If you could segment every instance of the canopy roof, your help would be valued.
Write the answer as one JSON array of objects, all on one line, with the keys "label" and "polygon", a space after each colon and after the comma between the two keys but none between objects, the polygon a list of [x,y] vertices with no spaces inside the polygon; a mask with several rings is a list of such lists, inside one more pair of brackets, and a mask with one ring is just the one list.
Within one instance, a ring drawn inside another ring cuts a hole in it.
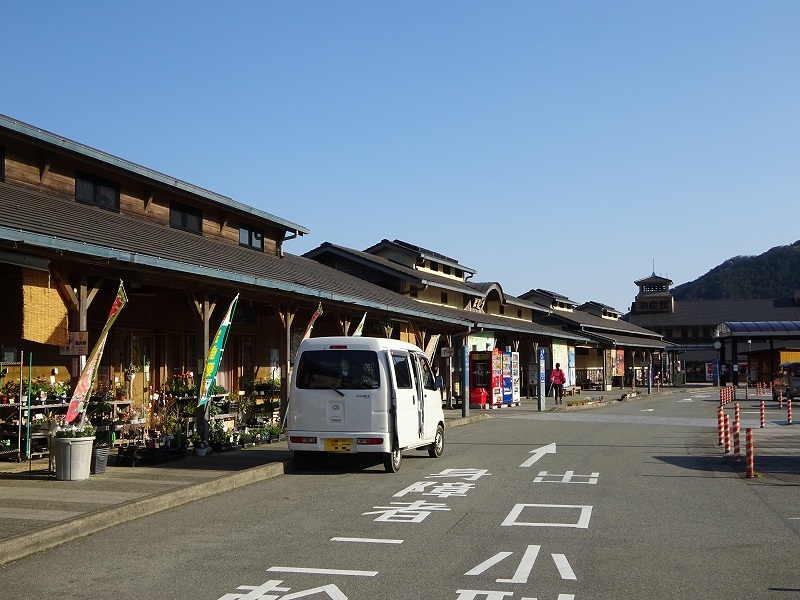
[{"label": "canopy roof", "polygon": [[718,325],[715,331],[714,337],[722,339],[735,338],[765,339],[786,338],[796,338],[800,339],[800,321],[752,321],[748,322],[725,322]]}]

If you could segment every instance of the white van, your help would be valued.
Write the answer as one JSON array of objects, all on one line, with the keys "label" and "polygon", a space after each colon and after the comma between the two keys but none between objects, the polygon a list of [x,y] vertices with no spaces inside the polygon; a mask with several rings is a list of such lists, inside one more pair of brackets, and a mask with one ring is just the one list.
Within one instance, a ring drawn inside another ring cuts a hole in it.
[{"label": "white van", "polygon": [[295,362],[286,416],[286,425],[289,449],[294,450],[295,465],[302,470],[317,453],[382,453],[386,472],[398,472],[403,450],[426,447],[431,458],[442,455],[444,440],[444,417],[441,400],[430,365],[422,350],[411,344],[397,340],[361,337],[323,337],[306,339],[300,345]]}]

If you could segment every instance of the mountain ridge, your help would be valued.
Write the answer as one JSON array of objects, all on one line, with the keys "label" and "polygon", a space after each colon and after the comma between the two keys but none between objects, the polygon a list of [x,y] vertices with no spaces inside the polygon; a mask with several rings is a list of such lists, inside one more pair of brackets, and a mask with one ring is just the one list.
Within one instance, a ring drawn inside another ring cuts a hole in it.
[{"label": "mountain ridge", "polygon": [[794,296],[795,291],[800,290],[800,239],[793,244],[774,247],[759,255],[753,256],[737,256],[730,258],[696,279],[672,288],[672,295],[677,300],[711,300],[734,299],[784,298]]}]

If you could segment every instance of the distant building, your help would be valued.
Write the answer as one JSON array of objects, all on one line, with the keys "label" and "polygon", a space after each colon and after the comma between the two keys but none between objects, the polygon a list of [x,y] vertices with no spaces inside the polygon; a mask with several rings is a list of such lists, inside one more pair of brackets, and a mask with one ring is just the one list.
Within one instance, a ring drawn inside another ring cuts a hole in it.
[{"label": "distant building", "polygon": [[[714,361],[720,360],[720,351],[714,347],[716,329],[721,323],[732,322],[800,321],[800,293],[791,298],[770,299],[676,300],[669,289],[673,281],[653,274],[649,277],[634,281],[639,289],[629,312],[624,318],[629,322],[662,335],[665,341],[675,344],[661,361],[667,377],[685,378],[688,383],[710,382]],[[734,371],[741,374],[740,380],[769,381],[772,370],[792,352],[793,341],[774,344],[771,356],[769,343],[765,341],[746,341],[737,345],[736,357],[727,356],[720,372],[728,381]]]}]

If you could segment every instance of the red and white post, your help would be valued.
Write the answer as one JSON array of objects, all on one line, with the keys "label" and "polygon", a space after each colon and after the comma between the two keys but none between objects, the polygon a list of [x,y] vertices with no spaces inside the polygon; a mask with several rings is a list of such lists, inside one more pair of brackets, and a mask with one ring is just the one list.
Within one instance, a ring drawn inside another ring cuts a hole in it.
[{"label": "red and white post", "polygon": [[783,396],[782,391],[779,391],[778,394],[779,409],[782,409],[783,407]]},{"label": "red and white post", "polygon": [[792,418],[792,399],[789,397],[787,397],[787,425],[791,425],[793,423]]},{"label": "red and white post", "polygon": [[765,428],[765,402],[762,400],[760,403],[760,428]]},{"label": "red and white post", "polygon": [[725,415],[724,420],[724,452],[728,455],[731,451],[730,426],[730,420],[729,416]]},{"label": "red and white post", "polygon": [[717,419],[718,429],[718,445],[722,446],[724,442],[724,411],[722,405],[718,409]]},{"label": "red and white post", "polygon": [[734,463],[741,463],[740,442],[740,420],[736,419],[733,426],[734,450]]},{"label": "red and white post", "polygon": [[746,478],[755,478],[754,463],[754,451],[753,432],[752,428],[746,428]]}]

